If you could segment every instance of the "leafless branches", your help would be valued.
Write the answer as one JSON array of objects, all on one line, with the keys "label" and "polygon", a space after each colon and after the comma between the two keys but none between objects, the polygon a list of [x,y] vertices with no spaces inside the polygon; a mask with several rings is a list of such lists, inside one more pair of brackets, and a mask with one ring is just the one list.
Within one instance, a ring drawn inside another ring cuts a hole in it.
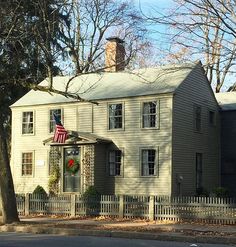
[{"label": "leafless branches", "polygon": [[[182,60],[187,57],[187,59],[192,60],[201,59],[203,63],[210,82],[218,93],[225,85],[229,79],[232,80],[235,69],[236,44],[235,40],[236,36],[236,20],[235,16],[236,6],[236,2],[232,0],[175,0],[176,4],[175,9],[170,11],[168,14],[156,13],[151,17],[148,18],[153,22],[166,25],[170,28],[167,37],[169,37],[170,45],[170,55],[176,59]],[[180,53],[181,50],[185,52]]]}]

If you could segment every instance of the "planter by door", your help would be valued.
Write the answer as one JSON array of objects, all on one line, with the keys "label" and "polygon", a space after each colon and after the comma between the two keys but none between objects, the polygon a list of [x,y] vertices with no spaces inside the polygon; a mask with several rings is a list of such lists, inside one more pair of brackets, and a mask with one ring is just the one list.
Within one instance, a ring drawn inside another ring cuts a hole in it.
[{"label": "planter by door", "polygon": [[80,192],[81,186],[81,151],[79,147],[71,147],[69,148],[65,148],[64,151],[64,167],[63,171],[64,177],[64,187],[63,185],[64,192]]}]

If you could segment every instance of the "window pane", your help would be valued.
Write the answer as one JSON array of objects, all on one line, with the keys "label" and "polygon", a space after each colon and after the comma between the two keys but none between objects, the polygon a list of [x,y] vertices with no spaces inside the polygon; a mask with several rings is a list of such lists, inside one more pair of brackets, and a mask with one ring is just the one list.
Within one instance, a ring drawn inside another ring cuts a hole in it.
[{"label": "window pane", "polygon": [[149,105],[150,109],[150,113],[155,114],[156,112],[156,102],[150,102]]},{"label": "window pane", "polygon": [[112,104],[110,105],[109,106],[109,129],[117,129],[122,128],[122,120],[123,122],[122,115],[122,104]]},{"label": "window pane", "polygon": [[142,150],[142,176],[147,176],[154,175],[156,174],[155,169],[155,164],[156,150],[152,149],[148,149],[146,150]]},{"label": "window pane", "polygon": [[33,134],[33,112],[23,112],[22,117],[22,134]]},{"label": "window pane", "polygon": [[32,170],[33,162],[32,157],[33,157],[32,153],[23,153],[22,156],[22,176],[28,175],[32,175]]},{"label": "window pane", "polygon": [[157,118],[157,102],[147,102],[143,103],[143,128],[152,128],[157,126],[156,122]]},{"label": "window pane", "polygon": [[51,111],[50,109],[50,114],[49,129],[50,133],[54,132],[55,128],[55,122],[53,114],[55,114],[59,119],[61,122],[61,109],[52,109]]},{"label": "window pane", "polygon": [[113,151],[109,151],[109,174],[113,176],[117,176],[121,175],[121,151],[119,150],[111,150]]}]

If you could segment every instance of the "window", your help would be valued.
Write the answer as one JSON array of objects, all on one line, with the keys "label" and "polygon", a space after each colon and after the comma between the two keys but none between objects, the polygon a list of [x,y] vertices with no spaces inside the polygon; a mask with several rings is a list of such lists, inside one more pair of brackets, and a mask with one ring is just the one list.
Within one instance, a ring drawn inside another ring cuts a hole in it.
[{"label": "window", "polygon": [[210,110],[209,113],[209,122],[210,126],[215,126],[215,112]]},{"label": "window", "polygon": [[152,149],[143,149],[144,150],[141,150],[142,169],[141,167],[142,171],[141,172],[142,176],[152,176],[156,175],[156,163],[155,165],[156,157],[156,150]]},{"label": "window", "polygon": [[55,114],[59,119],[61,122],[61,109],[51,109],[50,112],[49,128],[49,130],[50,133],[54,132],[55,126],[55,122],[53,114]]},{"label": "window", "polygon": [[202,166],[203,164],[202,153],[196,153],[196,189],[201,189],[202,187]]},{"label": "window", "polygon": [[110,151],[109,152],[109,175],[114,176],[120,176],[121,174],[121,156],[122,154],[120,150],[112,150]]},{"label": "window", "polygon": [[26,153],[22,153],[22,176],[31,176],[33,173],[33,154],[32,152],[28,152]]},{"label": "window", "polygon": [[109,107],[109,129],[122,129],[123,124],[122,111],[122,104],[110,104]]},{"label": "window", "polygon": [[153,101],[154,102],[147,102],[143,103],[142,123],[142,127],[145,128],[153,128],[157,127],[157,102]]},{"label": "window", "polygon": [[31,111],[29,112],[23,112],[22,119],[22,134],[33,134],[33,126],[34,128],[33,124],[34,126],[33,119],[33,112]]},{"label": "window", "polygon": [[201,131],[201,108],[200,106],[196,106],[194,112],[194,116],[195,120],[194,118],[195,126],[195,130],[197,131]]}]

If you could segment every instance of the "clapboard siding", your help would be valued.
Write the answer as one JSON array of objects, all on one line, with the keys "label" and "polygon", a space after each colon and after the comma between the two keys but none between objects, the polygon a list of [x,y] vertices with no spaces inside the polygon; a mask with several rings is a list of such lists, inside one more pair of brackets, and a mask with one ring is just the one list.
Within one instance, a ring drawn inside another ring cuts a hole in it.
[{"label": "clapboard siding", "polygon": [[107,158],[106,160],[107,149],[107,145],[105,144],[103,145],[95,145],[95,154],[94,161],[95,159],[94,174],[94,184],[97,190],[101,193],[108,191],[108,185],[106,179],[106,164]]},{"label": "clapboard siding", "polygon": [[222,111],[221,114],[221,157],[222,171],[221,169],[222,177],[222,186],[228,188],[231,195],[236,195],[236,157],[235,147],[236,137],[236,111]]},{"label": "clapboard siding", "polygon": [[78,131],[85,132],[93,132],[93,104],[89,103],[81,103],[79,104],[78,105]]},{"label": "clapboard siding", "polygon": [[[130,194],[134,192],[138,194],[170,194],[170,177],[171,155],[171,115],[172,97],[139,97],[122,100],[105,101],[98,103],[100,104],[94,107],[94,133],[112,140],[117,147],[124,151],[123,162],[123,176],[119,177],[115,177],[109,176],[106,172],[106,187],[110,190],[106,191],[109,193]],[[159,150],[159,177],[140,177],[140,148],[144,147],[151,147]],[[150,130],[141,129],[141,107],[143,101],[149,101],[152,100],[156,100],[160,101],[160,129]],[[124,129],[112,131],[108,130],[108,119],[107,108],[109,103],[123,103],[124,109]]]},{"label": "clapboard siding", "polygon": [[[48,187],[49,167],[48,161],[49,157],[49,149],[50,149],[48,145],[43,146],[43,140],[53,136],[53,134],[49,132],[49,113],[50,109],[61,108],[63,113],[63,120],[65,128],[73,130],[76,130],[77,123],[75,117],[77,113],[77,104],[64,104],[60,105],[56,104],[57,105],[49,105],[29,107],[20,107],[12,108],[12,121],[13,125],[12,132],[12,148],[11,167],[13,172],[13,176],[15,187],[16,192],[32,192],[37,185],[42,185],[47,191]],[[34,162],[33,175],[29,176],[21,177],[21,158],[23,152],[34,152]],[[22,112],[27,111],[32,111],[33,109],[34,115],[34,135],[22,135]],[[38,161],[44,161],[44,165],[37,165]]]},{"label": "clapboard siding", "polygon": [[[116,147],[122,150],[122,176],[118,177],[109,176],[107,169],[107,150],[111,147],[101,146],[95,146],[95,172],[94,183],[101,192],[107,194],[156,194],[163,195],[177,194],[178,190],[176,180],[177,175],[183,176],[182,189],[183,194],[193,194],[195,190],[195,156],[196,152],[203,153],[203,186],[209,190],[219,185],[219,124],[218,107],[209,85],[200,68],[195,68],[176,91],[174,95],[170,94],[127,98],[112,100],[100,100],[97,105],[84,102],[34,106],[30,107],[13,107],[12,149],[13,151],[11,161],[16,192],[31,192],[39,183],[47,190],[49,169],[48,160],[49,146],[43,146],[42,141],[52,136],[49,132],[49,110],[53,108],[61,108],[63,113],[63,122],[65,129],[92,133],[111,140]],[[158,176],[152,177],[140,177],[141,168],[140,153],[140,148],[155,148],[158,152]],[[159,104],[159,129],[141,129],[141,111],[143,102],[157,100]],[[124,110],[124,125],[122,130],[108,130],[108,107],[109,103],[122,103]],[[21,158],[22,152],[33,151],[35,160],[34,173],[32,177],[21,177]],[[35,115],[35,131],[33,135],[21,135],[22,112],[33,110]],[[196,104],[202,106],[202,132],[197,134],[194,130],[194,108]],[[216,112],[216,127],[209,126],[209,109]],[[44,165],[36,165],[39,160],[44,161]]]},{"label": "clapboard siding", "polygon": [[[13,150],[11,164],[13,170],[16,192],[32,192],[38,184],[47,189],[48,185],[48,160],[49,146],[43,146],[43,141],[53,135],[49,133],[49,110],[53,108],[61,108],[63,113],[63,123],[66,129],[93,133],[105,138],[111,139],[116,147],[122,149],[124,153],[123,160],[123,177],[111,177],[104,171],[107,165],[106,157],[107,153],[104,147],[100,147],[102,155],[97,154],[95,158],[96,163],[95,172],[96,176],[94,180],[100,190],[104,183],[104,192],[110,193],[139,194],[170,194],[171,184],[170,169],[171,171],[171,159],[172,107],[172,95],[164,95],[162,96],[152,96],[127,98],[116,100],[108,100],[99,101],[97,106],[89,103],[73,103],[49,105],[45,105],[30,107],[13,107],[12,111],[14,127],[12,131],[13,140],[12,145]],[[159,150],[158,164],[159,166],[159,176],[153,177],[140,177],[140,148],[147,148],[150,147]],[[147,130],[141,128],[141,116],[142,102],[155,100],[159,102],[159,114],[160,118],[159,122],[160,128]],[[112,131],[108,130],[108,103],[118,103],[122,102],[124,106],[124,129]],[[33,177],[21,177],[21,153],[29,151],[34,152],[35,162]],[[22,135],[21,132],[22,111],[30,111],[33,109],[35,116],[35,131],[33,135]],[[36,166],[38,160],[44,160],[44,166]]]},{"label": "clapboard siding", "polygon": [[[172,178],[173,194],[178,194],[177,183],[177,178],[179,175],[184,177],[181,186],[183,195],[193,194],[196,189],[196,176],[195,155],[198,152],[203,154],[203,187],[209,191],[218,186],[220,181],[219,174],[220,176],[219,167],[220,129],[218,106],[212,91],[204,74],[201,67],[199,66],[194,69],[176,91],[173,101],[173,163]],[[202,112],[201,114],[202,118],[201,120],[202,126],[200,133],[194,130],[194,107],[197,105],[201,106]],[[214,111],[216,115],[216,122],[215,126],[210,126],[209,121],[209,110]]]}]

